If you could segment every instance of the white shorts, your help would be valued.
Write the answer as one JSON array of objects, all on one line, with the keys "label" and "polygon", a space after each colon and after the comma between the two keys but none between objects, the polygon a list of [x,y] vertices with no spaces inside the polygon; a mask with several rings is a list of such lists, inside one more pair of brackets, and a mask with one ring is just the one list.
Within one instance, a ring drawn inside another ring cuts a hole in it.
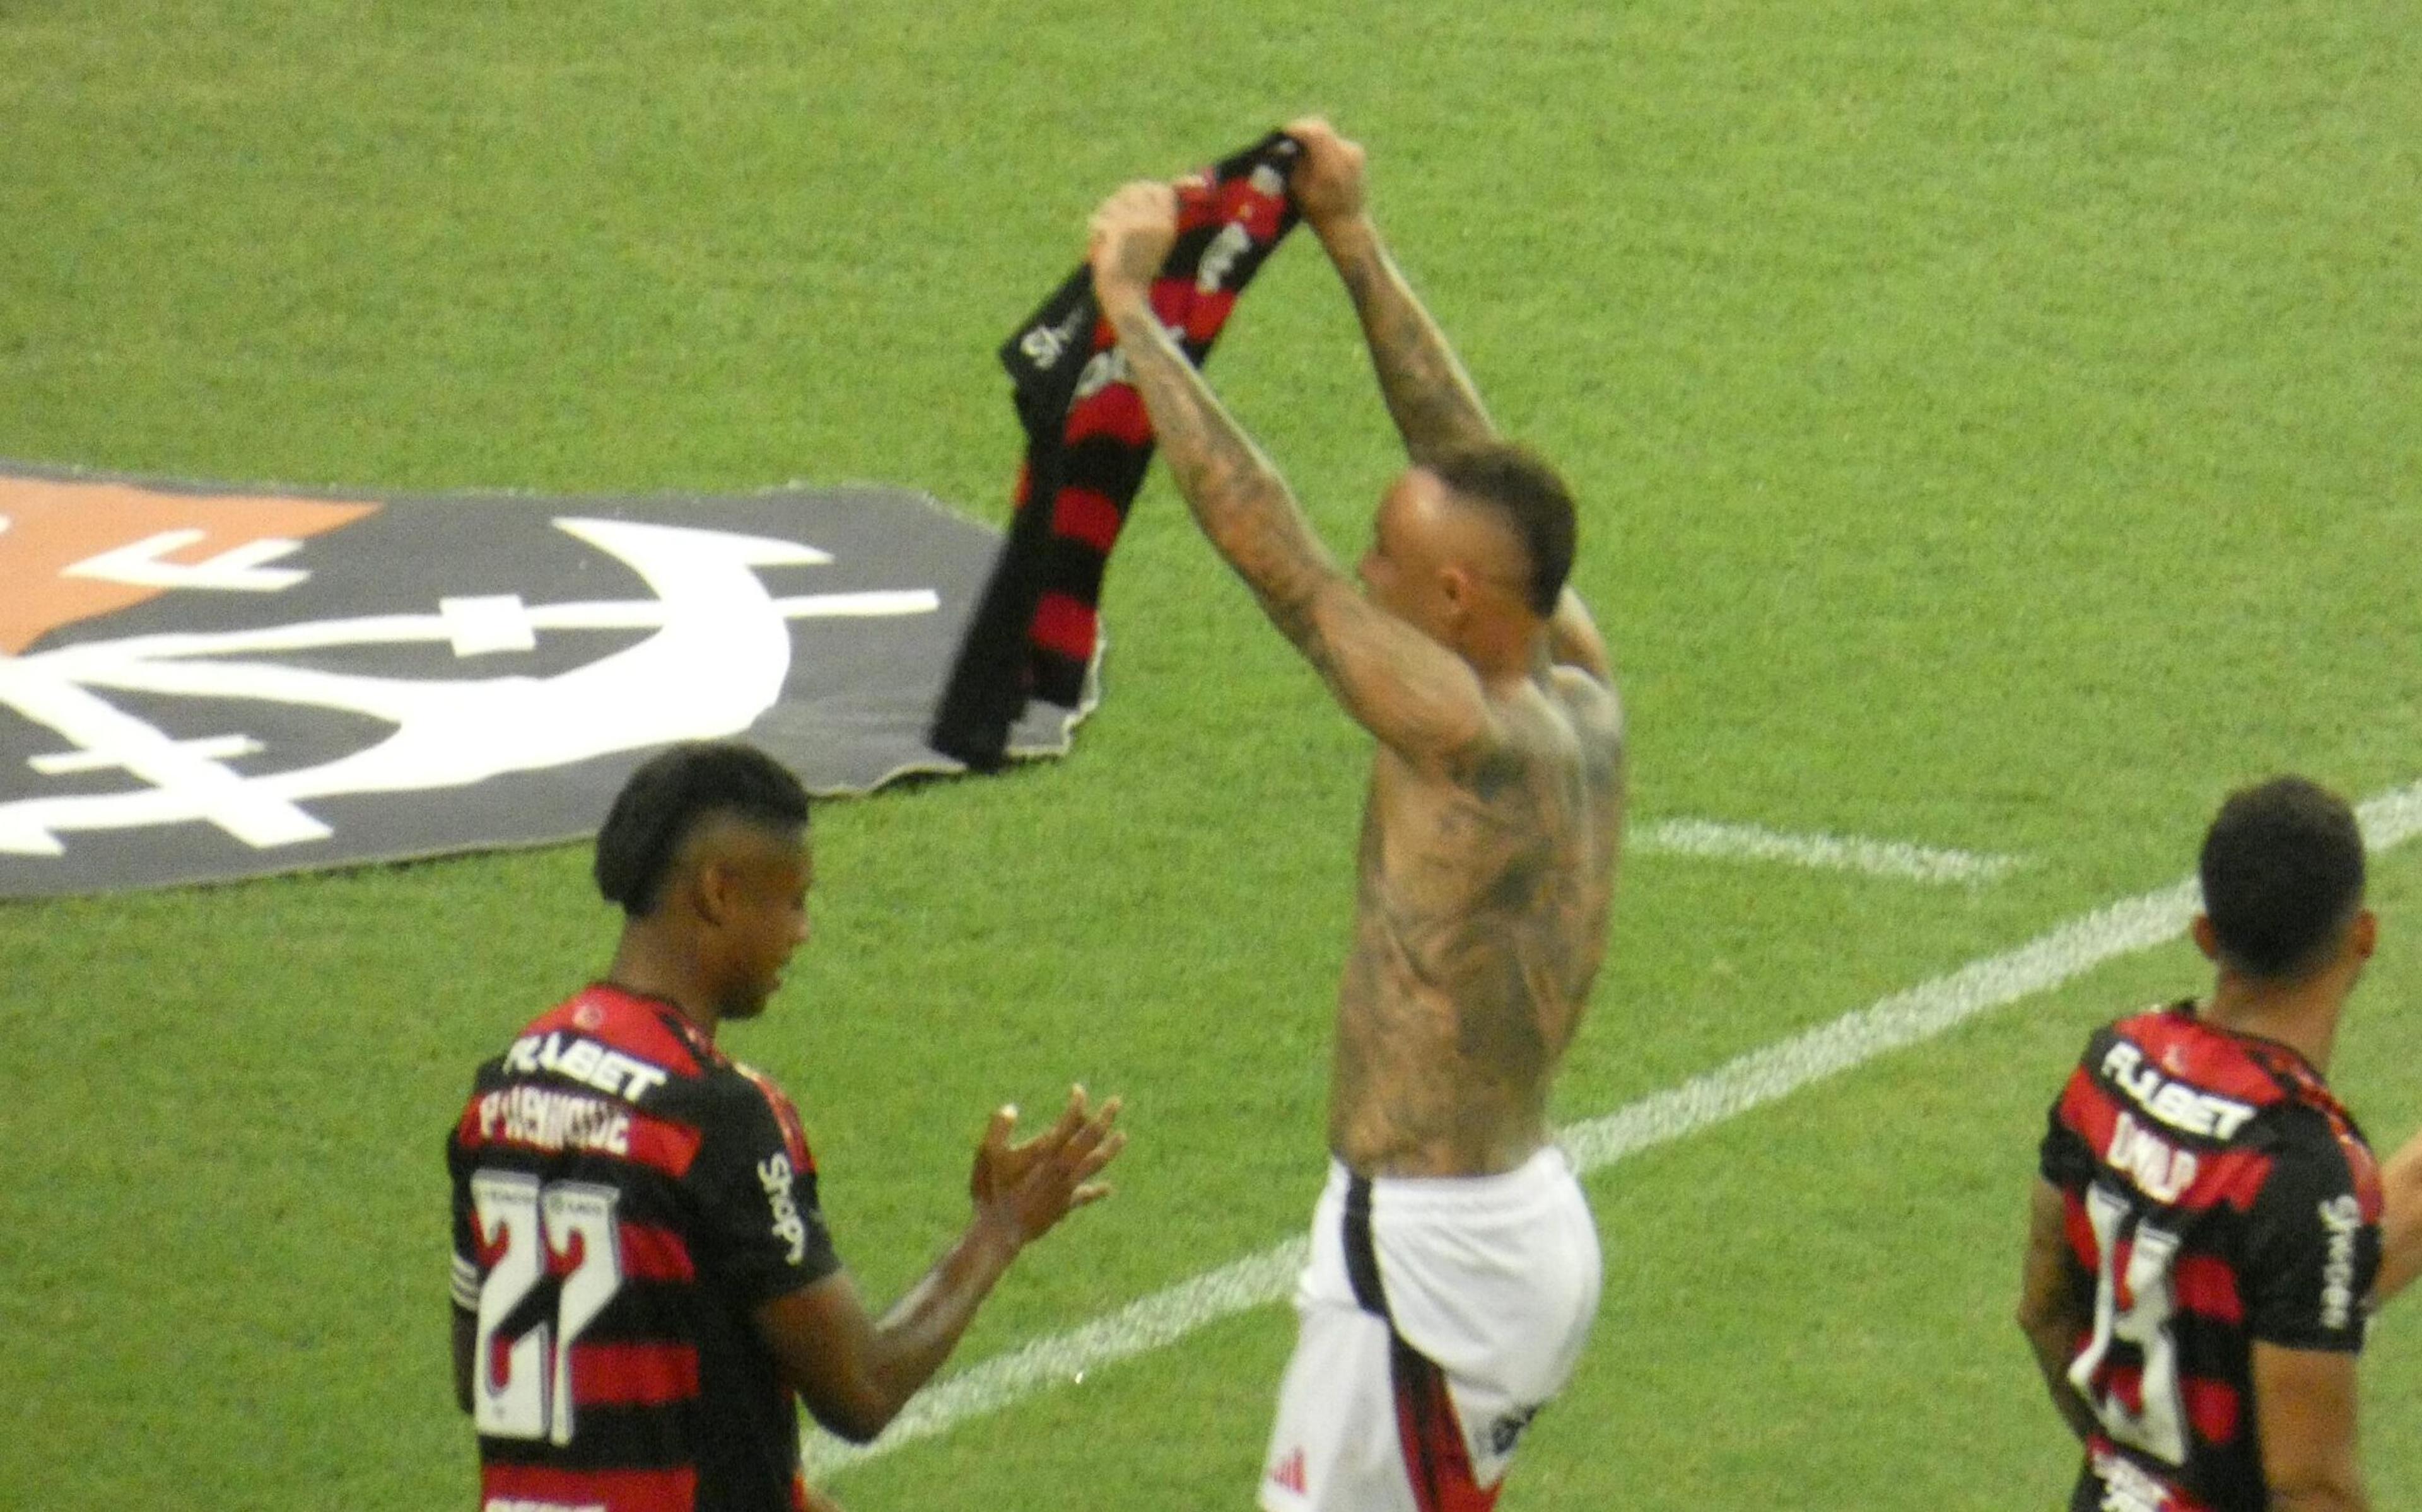
[{"label": "white shorts", "polygon": [[1514,1172],[1487,1177],[1362,1180],[1335,1161],[1313,1218],[1311,1257],[1298,1283],[1298,1342],[1283,1380],[1259,1504],[1267,1512],[1487,1512],[1521,1431],[1572,1374],[1597,1305],[1603,1271],[1595,1224],[1564,1152],[1549,1146]]}]

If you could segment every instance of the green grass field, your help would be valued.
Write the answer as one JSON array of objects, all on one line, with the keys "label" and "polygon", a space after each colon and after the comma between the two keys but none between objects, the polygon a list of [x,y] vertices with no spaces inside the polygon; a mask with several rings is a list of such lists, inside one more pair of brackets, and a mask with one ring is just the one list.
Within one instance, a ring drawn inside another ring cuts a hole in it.
[{"label": "green grass field", "polygon": [[[2221,794],[2284,767],[2364,796],[2422,779],[2422,31],[2411,4],[1626,3],[842,6],[0,2],[0,458],[331,490],[745,491],[794,478],[900,482],[998,520],[1016,443],[992,347],[1073,261],[1091,205],[1124,177],[1176,172],[1314,106],[1369,143],[1381,219],[1506,427],[1563,463],[1587,504],[1579,585],[1615,646],[1632,714],[1636,818],[1699,817],[2022,855],[2022,869],[1968,889],[1665,855],[1628,865],[1610,964],[1556,1100],[1582,1118],[2181,875]],[[473,1445],[446,1386],[443,1136],[477,1059],[606,960],[612,925],[571,848],[238,886],[0,910],[0,1507],[409,1508],[468,1505]],[[1298,1232],[1320,1180],[1329,1006],[1344,943],[1363,750],[1155,479],[1110,576],[1108,700],[1063,763],[826,808],[816,937],[768,1017],[728,1037],[803,1106],[843,1253],[874,1294],[904,1286],[960,1221],[965,1154],[995,1100],[1047,1104],[1072,1077],[1131,1102],[1119,1195],[1028,1255],[963,1347],[972,1364]],[[1506,1508],[2050,1508],[2075,1467],[2008,1314],[2040,1113],[2091,1024],[2203,977],[2176,943],[1593,1177],[1610,1284],[1583,1368],[1517,1461]],[[853,1509],[1249,1506],[1292,1318],[1268,1306],[836,1477]],[[1211,374],[1345,552],[1398,460],[1344,300],[1309,242],[1284,248],[1241,309]],[[2386,943],[2343,1036],[2334,1080],[2383,1145],[2422,1124],[2422,844],[2378,866]],[[2422,1325],[2412,1302],[2383,1317],[2366,1362],[2366,1455],[2380,1507],[2422,1509]]]}]

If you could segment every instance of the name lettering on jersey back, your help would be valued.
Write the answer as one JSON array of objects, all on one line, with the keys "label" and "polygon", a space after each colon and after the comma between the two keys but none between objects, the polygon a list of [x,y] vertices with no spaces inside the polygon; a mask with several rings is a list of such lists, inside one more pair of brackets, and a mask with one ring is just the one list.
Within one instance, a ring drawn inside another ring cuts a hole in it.
[{"label": "name lettering on jersey back", "polygon": [[2353,1194],[2342,1194],[2319,1205],[2319,1217],[2328,1237],[2323,1268],[2320,1319],[2324,1328],[2340,1331],[2350,1325],[2355,1304],[2355,1247],[2364,1222],[2360,1201]]},{"label": "name lettering on jersey back", "polygon": [[2174,1203],[2192,1186],[2200,1165],[2194,1152],[2178,1148],[2142,1127],[2130,1114],[2119,1113],[2103,1160],[2111,1168],[2128,1177],[2145,1194],[2164,1205]]},{"label": "name lettering on jersey back", "polygon": [[514,1041],[505,1056],[507,1068],[517,1074],[535,1075],[543,1071],[569,1079],[636,1103],[649,1091],[669,1079],[666,1070],[588,1038],[554,1031],[543,1036],[526,1036]]},{"label": "name lettering on jersey back", "polygon": [[2184,1132],[2222,1140],[2229,1138],[2258,1111],[2251,1105],[2200,1090],[2183,1082],[2170,1080],[2146,1062],[2141,1049],[2123,1040],[2112,1046],[2101,1064],[2101,1073],[2156,1120]]},{"label": "name lettering on jersey back", "polygon": [[605,1151],[621,1157],[629,1155],[631,1112],[590,1096],[524,1083],[482,1095],[478,1108],[481,1142],[499,1141],[551,1151],[568,1148]]},{"label": "name lettering on jersey back", "polygon": [[807,1238],[807,1227],[795,1203],[793,1191],[794,1170],[786,1154],[778,1152],[758,1164],[757,1171],[769,1202],[773,1220],[771,1229],[774,1235],[787,1242],[789,1263],[795,1265],[803,1259]]}]

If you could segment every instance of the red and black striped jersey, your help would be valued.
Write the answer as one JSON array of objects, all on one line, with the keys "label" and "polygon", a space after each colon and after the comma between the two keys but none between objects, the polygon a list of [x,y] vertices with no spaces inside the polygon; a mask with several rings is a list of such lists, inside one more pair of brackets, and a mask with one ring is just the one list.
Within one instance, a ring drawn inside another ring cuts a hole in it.
[{"label": "red and black striped jersey", "polygon": [[2092,1320],[2078,1338],[2068,1375],[2099,1420],[2072,1505],[2100,1512],[2259,1512],[2269,1502],[2259,1459],[2250,1360],[2256,1340],[2296,1349],[2359,1351],[2365,1337],[2370,1287],[2378,1266],[2382,1190],[2373,1156],[2360,1130],[2303,1057],[2286,1045],[2217,1028],[2182,1002],[2098,1030],[2051,1113],[2039,1169],[2063,1194],[2079,1312]]},{"label": "red and black striped jersey", "polygon": [[476,1319],[472,1394],[485,1512],[778,1512],[800,1506],[797,1406],[751,1323],[759,1304],[821,1280],[840,1268],[817,1203],[815,1167],[794,1109],[769,1080],[727,1057],[673,1005],[598,984],[531,1022],[502,1054],[480,1067],[469,1099],[446,1143],[452,1181],[454,1304]]}]

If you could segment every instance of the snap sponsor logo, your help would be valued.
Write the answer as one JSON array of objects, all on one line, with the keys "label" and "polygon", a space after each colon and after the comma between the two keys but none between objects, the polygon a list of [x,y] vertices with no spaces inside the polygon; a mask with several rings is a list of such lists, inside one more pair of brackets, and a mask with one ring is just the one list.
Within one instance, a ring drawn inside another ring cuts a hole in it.
[{"label": "snap sponsor logo", "polygon": [[1079,335],[1079,325],[1095,313],[1095,307],[1088,302],[1081,303],[1058,325],[1038,325],[1027,332],[1020,341],[1020,350],[1037,367],[1048,370],[1074,345]]},{"label": "snap sponsor logo", "polygon": [[479,1115],[481,1141],[501,1141],[548,1150],[574,1149],[601,1150],[623,1157],[629,1153],[630,1113],[596,1098],[533,1085],[516,1085],[481,1096]]},{"label": "snap sponsor logo", "polygon": [[778,1152],[757,1165],[757,1171],[768,1199],[773,1220],[770,1231],[788,1243],[788,1261],[795,1265],[803,1258],[807,1234],[806,1227],[793,1194],[794,1171],[786,1154]]},{"label": "snap sponsor logo", "polygon": [[2322,1276],[2320,1303],[2321,1324],[2328,1329],[2345,1329],[2351,1320],[2355,1302],[2355,1245],[2363,1224],[2362,1206],[2353,1194],[2342,1194],[2319,1205],[2319,1217],[2328,1237]]},{"label": "snap sponsor logo", "polygon": [[2146,1062],[2142,1051],[2123,1040],[2112,1046],[2101,1064],[2102,1074],[2155,1119],[2181,1131],[2225,1141],[2257,1112],[2252,1105],[2199,1090],[2184,1082],[2172,1080]]},{"label": "snap sponsor logo", "polygon": [[507,1068],[520,1075],[536,1075],[543,1071],[590,1085],[597,1090],[636,1102],[651,1089],[668,1081],[668,1073],[659,1068],[609,1049],[595,1041],[553,1031],[544,1036],[526,1036],[516,1040],[506,1053]]},{"label": "snap sponsor logo", "polygon": [[2178,1148],[2145,1129],[2124,1111],[2118,1115],[2104,1160],[2111,1168],[2126,1176],[2146,1194],[2164,1205],[2174,1203],[2192,1186],[2200,1165],[2194,1153]]}]

